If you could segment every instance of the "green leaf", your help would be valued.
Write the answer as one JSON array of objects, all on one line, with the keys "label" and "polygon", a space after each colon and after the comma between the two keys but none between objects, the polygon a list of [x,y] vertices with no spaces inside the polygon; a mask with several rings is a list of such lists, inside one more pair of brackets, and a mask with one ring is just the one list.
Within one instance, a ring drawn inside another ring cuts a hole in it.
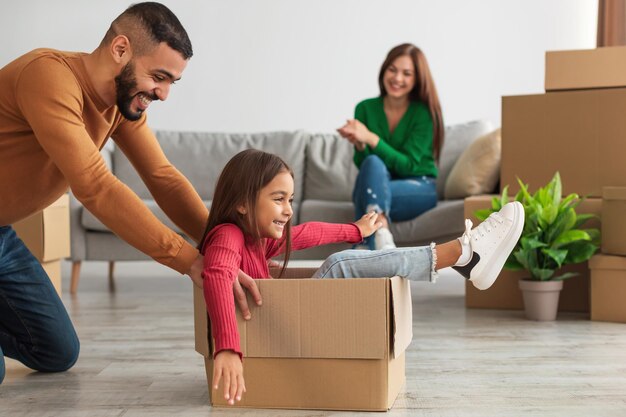
[{"label": "green leaf", "polygon": [[558,171],[557,171],[554,176],[551,182],[552,184],[552,191],[553,201],[552,203],[556,206],[558,206],[561,200],[562,194],[562,185],[560,175]]},{"label": "green leaf", "polygon": [[542,218],[546,225],[550,225],[554,223],[557,217],[558,213],[558,208],[559,207],[550,205],[550,206],[545,207],[542,212]]},{"label": "green leaf", "polygon": [[[508,185],[506,185],[503,189],[501,197],[499,201],[500,201],[500,206],[499,204],[498,210],[502,207],[507,204],[509,200],[508,195]],[[495,206],[494,209],[496,208]]]},{"label": "green leaf", "polygon": [[556,281],[560,281],[580,275],[579,273],[573,272],[568,272],[554,277],[552,277],[552,280]]},{"label": "green leaf", "polygon": [[541,252],[548,256],[555,261],[559,268],[561,267],[568,253],[568,250],[558,249],[548,249],[544,248]]},{"label": "green leaf", "polygon": [[576,218],[576,221],[572,228],[578,228],[584,224],[589,220],[591,219],[598,218],[598,216],[593,214],[578,214]]},{"label": "green leaf", "polygon": [[588,233],[582,230],[569,230],[564,232],[556,238],[552,246],[553,248],[557,248],[561,246],[575,241],[582,240],[592,240]]},{"label": "green leaf", "polygon": [[476,210],[474,213],[474,215],[478,220],[483,221],[487,218],[490,217],[488,216],[494,212],[490,209],[479,209],[481,210]]},{"label": "green leaf", "polygon": [[580,263],[589,260],[595,253],[598,249],[598,246],[590,242],[586,241],[576,241],[566,246],[568,251],[568,255],[565,260],[564,264],[571,264]]},{"label": "green leaf", "polygon": [[556,270],[552,269],[532,268],[530,271],[531,275],[534,279],[543,281],[548,280],[552,277]]},{"label": "green leaf", "polygon": [[520,241],[521,243],[522,248],[527,249],[534,249],[542,247],[546,247],[549,246],[545,243],[540,241],[535,237],[522,237]]}]

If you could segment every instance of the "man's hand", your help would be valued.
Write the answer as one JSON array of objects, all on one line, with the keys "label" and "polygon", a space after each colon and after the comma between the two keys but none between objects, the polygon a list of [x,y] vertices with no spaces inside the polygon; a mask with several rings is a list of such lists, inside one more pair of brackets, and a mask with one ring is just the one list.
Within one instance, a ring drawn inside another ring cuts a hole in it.
[{"label": "man's hand", "polygon": [[[262,298],[255,281],[249,276],[240,270],[237,279],[234,281],[233,286],[234,297],[245,320],[249,320],[251,315],[244,288],[249,291],[256,304],[260,306],[262,303]],[[203,287],[203,282],[202,273],[204,265],[204,257],[201,255],[198,256],[192,265],[188,274],[196,286],[202,289]]]},{"label": "man's hand", "polygon": [[354,223],[359,229],[363,238],[367,237],[371,235],[375,232],[382,226],[382,222],[377,222],[378,213],[372,211],[372,212],[364,214],[361,219],[360,219]]},{"label": "man's hand", "polygon": [[245,383],[243,375],[243,365],[238,354],[231,350],[222,350],[215,357],[213,377],[213,386],[216,391],[223,376],[224,393],[224,397],[228,402],[229,405],[234,405],[235,400],[240,401],[244,392],[246,392]]},{"label": "man's hand", "polygon": [[233,284],[233,290],[235,299],[238,304],[243,317],[246,321],[250,319],[251,315],[244,288],[249,291],[253,299],[258,306],[262,305],[262,301],[260,291],[259,291],[255,281],[249,276],[240,270],[237,278]]}]

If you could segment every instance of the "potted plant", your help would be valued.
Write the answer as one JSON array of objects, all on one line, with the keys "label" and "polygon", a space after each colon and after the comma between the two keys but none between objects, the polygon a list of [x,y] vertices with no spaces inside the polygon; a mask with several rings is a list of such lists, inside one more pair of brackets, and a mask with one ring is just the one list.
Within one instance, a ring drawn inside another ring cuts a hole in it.
[{"label": "potted plant", "polygon": [[[582,199],[574,193],[562,198],[562,187],[558,171],[549,183],[531,195],[528,190],[528,186],[518,178],[520,190],[513,199],[523,204],[525,211],[525,225],[519,241],[505,264],[505,268],[512,270],[526,270],[529,276],[518,283],[523,293],[524,304],[527,318],[534,320],[552,320],[556,318],[559,296],[564,280],[578,274],[570,272],[560,273],[560,268],[565,265],[585,262],[596,252],[599,246],[600,233],[598,229],[586,229],[580,228],[586,221],[595,216],[591,214],[576,214],[576,208]],[[479,210],[474,214],[482,221],[509,201],[507,184],[500,197],[494,197],[491,209]]]}]

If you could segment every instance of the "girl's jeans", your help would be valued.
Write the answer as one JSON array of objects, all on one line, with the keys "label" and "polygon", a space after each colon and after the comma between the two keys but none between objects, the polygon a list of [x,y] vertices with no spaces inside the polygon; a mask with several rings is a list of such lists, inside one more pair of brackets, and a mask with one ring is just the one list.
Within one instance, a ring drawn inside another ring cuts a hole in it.
[{"label": "girl's jeans", "polygon": [[[408,221],[436,206],[437,202],[436,182],[434,178],[425,176],[397,179],[392,179],[391,174],[382,160],[377,155],[369,155],[361,164],[353,192],[353,201],[355,208],[356,220],[360,219],[367,212],[374,211],[385,214],[389,221]],[[364,240],[370,249],[374,249],[374,234]]]},{"label": "girl's jeans", "polygon": [[12,358],[37,371],[50,372],[64,371],[73,366],[79,355],[79,341],[65,308],[50,280],[38,261],[17,236],[11,226],[0,226],[0,384],[4,378],[5,374],[4,356]]},{"label": "girl's jeans", "polygon": [[426,281],[435,282],[437,277],[435,269],[437,261],[436,257],[435,244],[429,246],[401,248],[371,251],[363,250],[347,250],[330,255],[315,273],[313,278],[369,278],[399,276],[414,281]]}]

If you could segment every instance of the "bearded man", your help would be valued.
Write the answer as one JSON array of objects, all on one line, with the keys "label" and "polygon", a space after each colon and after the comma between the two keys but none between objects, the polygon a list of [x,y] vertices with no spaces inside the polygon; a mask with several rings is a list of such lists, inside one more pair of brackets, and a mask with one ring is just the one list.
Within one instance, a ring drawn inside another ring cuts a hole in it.
[{"label": "bearded man", "polygon": [[[208,210],[188,180],[167,160],[146,121],[146,111],[153,101],[167,99],[172,84],[179,80],[193,53],[188,35],[176,16],[166,7],[158,3],[147,2],[133,5],[114,20],[101,43],[92,53],[65,52],[49,49],[37,49],[22,56],[0,69],[0,384],[5,376],[4,356],[11,357],[36,370],[46,372],[64,371],[72,367],[78,358],[79,341],[66,310],[43,269],[12,229],[11,224],[45,208],[70,189],[79,201],[118,236],[159,262],[183,274],[189,275],[196,285],[202,286],[201,274],[203,259],[196,248],[160,222],[133,192],[109,171],[99,151],[111,137],[132,163],[164,212],[189,236],[197,241],[201,238],[208,216]],[[259,304],[261,298],[252,279],[240,273],[240,280]],[[244,316],[250,316],[240,284],[235,284],[235,292]]]}]

